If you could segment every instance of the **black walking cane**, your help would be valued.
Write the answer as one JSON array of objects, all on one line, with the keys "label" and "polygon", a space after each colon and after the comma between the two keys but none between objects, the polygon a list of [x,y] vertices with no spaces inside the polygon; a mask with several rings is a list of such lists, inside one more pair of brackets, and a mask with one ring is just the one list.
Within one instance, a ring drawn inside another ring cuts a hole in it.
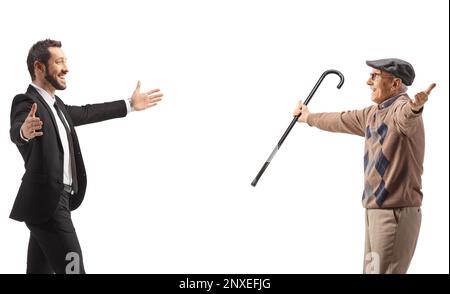
[{"label": "black walking cane", "polygon": [[[255,186],[277,152],[288,135],[296,123],[300,115],[295,116],[276,146],[275,147],[267,160],[261,168],[254,180],[252,181],[251,186]],[[336,70],[328,70],[323,73],[310,93],[304,103],[304,105],[307,105],[325,77],[329,74],[335,74],[340,77],[340,81],[337,88],[340,89],[344,82],[344,77],[342,73]]]}]

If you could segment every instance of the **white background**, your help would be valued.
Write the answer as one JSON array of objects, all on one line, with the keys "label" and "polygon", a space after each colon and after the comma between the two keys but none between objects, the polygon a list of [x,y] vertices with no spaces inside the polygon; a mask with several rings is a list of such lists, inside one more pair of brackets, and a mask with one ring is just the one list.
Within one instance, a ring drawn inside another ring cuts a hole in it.
[{"label": "white background", "polygon": [[112,1],[2,1],[0,5],[1,64],[0,71],[0,172],[1,184],[0,211],[0,273],[24,273],[26,266],[26,255],[29,233],[25,225],[8,218],[24,170],[21,156],[9,139],[9,114],[12,97],[25,91],[30,81],[26,66],[26,56],[33,42],[49,37],[61,41],[69,63],[68,88],[57,94],[68,104],[95,103],[130,97],[139,78],[144,91],[160,87],[165,95],[162,104],[145,112],[132,113],[125,118],[77,128],[88,174],[88,187],[84,203],[72,216],[83,250],[86,269],[89,273],[358,273],[362,271],[364,236],[364,210],[360,203],[363,187],[363,137],[328,133],[297,124],[255,188],[250,183],[291,120],[298,99],[305,99],[323,71],[333,68],[343,72],[346,80],[341,90],[337,90],[338,77],[333,75],[326,78],[309,105],[311,111],[337,111],[362,108],[371,104],[369,87],[365,83],[371,70],[364,60],[391,57],[401,58],[413,63],[417,77],[409,92],[412,96],[433,82],[437,83],[423,114],[426,131],[426,153],[423,178],[423,222],[415,255],[409,273],[449,273],[449,193],[448,176],[449,26],[448,1],[383,1]]}]

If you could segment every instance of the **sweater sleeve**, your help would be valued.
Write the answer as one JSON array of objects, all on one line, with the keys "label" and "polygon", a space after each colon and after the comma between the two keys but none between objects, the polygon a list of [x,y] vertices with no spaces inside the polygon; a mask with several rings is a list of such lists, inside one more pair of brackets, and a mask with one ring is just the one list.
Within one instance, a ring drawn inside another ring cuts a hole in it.
[{"label": "sweater sleeve", "polygon": [[410,101],[405,99],[398,103],[394,109],[394,121],[399,131],[406,136],[410,136],[412,132],[416,129],[416,127],[420,120],[423,111],[423,107],[419,112],[414,112],[411,107]]},{"label": "sweater sleeve", "polygon": [[319,113],[312,113],[308,115],[307,123],[311,126],[313,126],[326,131],[352,134],[360,136],[365,136],[366,123],[369,112],[372,106],[360,110],[346,111],[341,112]]}]

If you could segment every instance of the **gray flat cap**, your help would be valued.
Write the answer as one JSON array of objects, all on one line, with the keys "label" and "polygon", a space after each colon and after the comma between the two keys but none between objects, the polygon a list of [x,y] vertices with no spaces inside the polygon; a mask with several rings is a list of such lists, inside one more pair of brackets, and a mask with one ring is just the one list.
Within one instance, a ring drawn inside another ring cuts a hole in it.
[{"label": "gray flat cap", "polygon": [[366,61],[366,64],[371,67],[377,69],[390,73],[396,77],[400,78],[405,85],[409,86],[413,83],[415,76],[415,72],[411,64],[403,60],[395,58],[386,58],[388,59],[383,59],[368,61]]}]

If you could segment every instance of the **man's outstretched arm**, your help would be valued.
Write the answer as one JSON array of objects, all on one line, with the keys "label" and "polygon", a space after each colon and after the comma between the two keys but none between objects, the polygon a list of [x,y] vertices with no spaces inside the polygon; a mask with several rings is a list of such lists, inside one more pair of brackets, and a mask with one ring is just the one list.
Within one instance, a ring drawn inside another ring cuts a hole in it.
[{"label": "man's outstretched arm", "polygon": [[[96,104],[90,104],[83,106],[75,106],[65,105],[66,109],[70,116],[75,126],[98,122],[110,119],[118,118],[126,116],[129,110],[134,111],[141,111],[154,106],[161,100],[163,95],[158,88],[156,89],[141,93],[140,88],[141,84],[139,81],[130,99]],[[126,103],[130,103],[129,107]]]},{"label": "man's outstretched arm", "polygon": [[298,121],[304,123],[308,123],[308,125],[313,126],[326,131],[352,134],[361,136],[365,136],[365,127],[368,113],[371,107],[368,107],[361,110],[357,110],[340,112],[318,113],[311,113],[306,105],[304,105],[301,100],[294,112],[294,116],[301,114]]},{"label": "man's outstretched arm", "polygon": [[415,99],[410,100],[407,102],[402,104],[395,109],[395,121],[399,129],[403,134],[408,135],[412,132],[414,132],[418,119],[420,118],[425,104],[428,100],[428,98],[432,90],[433,90],[437,84],[433,83],[424,91],[420,92],[415,95]]},{"label": "man's outstretched arm", "polygon": [[37,110],[37,104],[35,103],[25,95],[21,94],[23,95],[18,95],[14,98],[11,110],[11,120],[10,137],[13,143],[19,146],[26,144],[29,140],[43,135],[42,128],[43,123],[40,119],[36,114]]}]

